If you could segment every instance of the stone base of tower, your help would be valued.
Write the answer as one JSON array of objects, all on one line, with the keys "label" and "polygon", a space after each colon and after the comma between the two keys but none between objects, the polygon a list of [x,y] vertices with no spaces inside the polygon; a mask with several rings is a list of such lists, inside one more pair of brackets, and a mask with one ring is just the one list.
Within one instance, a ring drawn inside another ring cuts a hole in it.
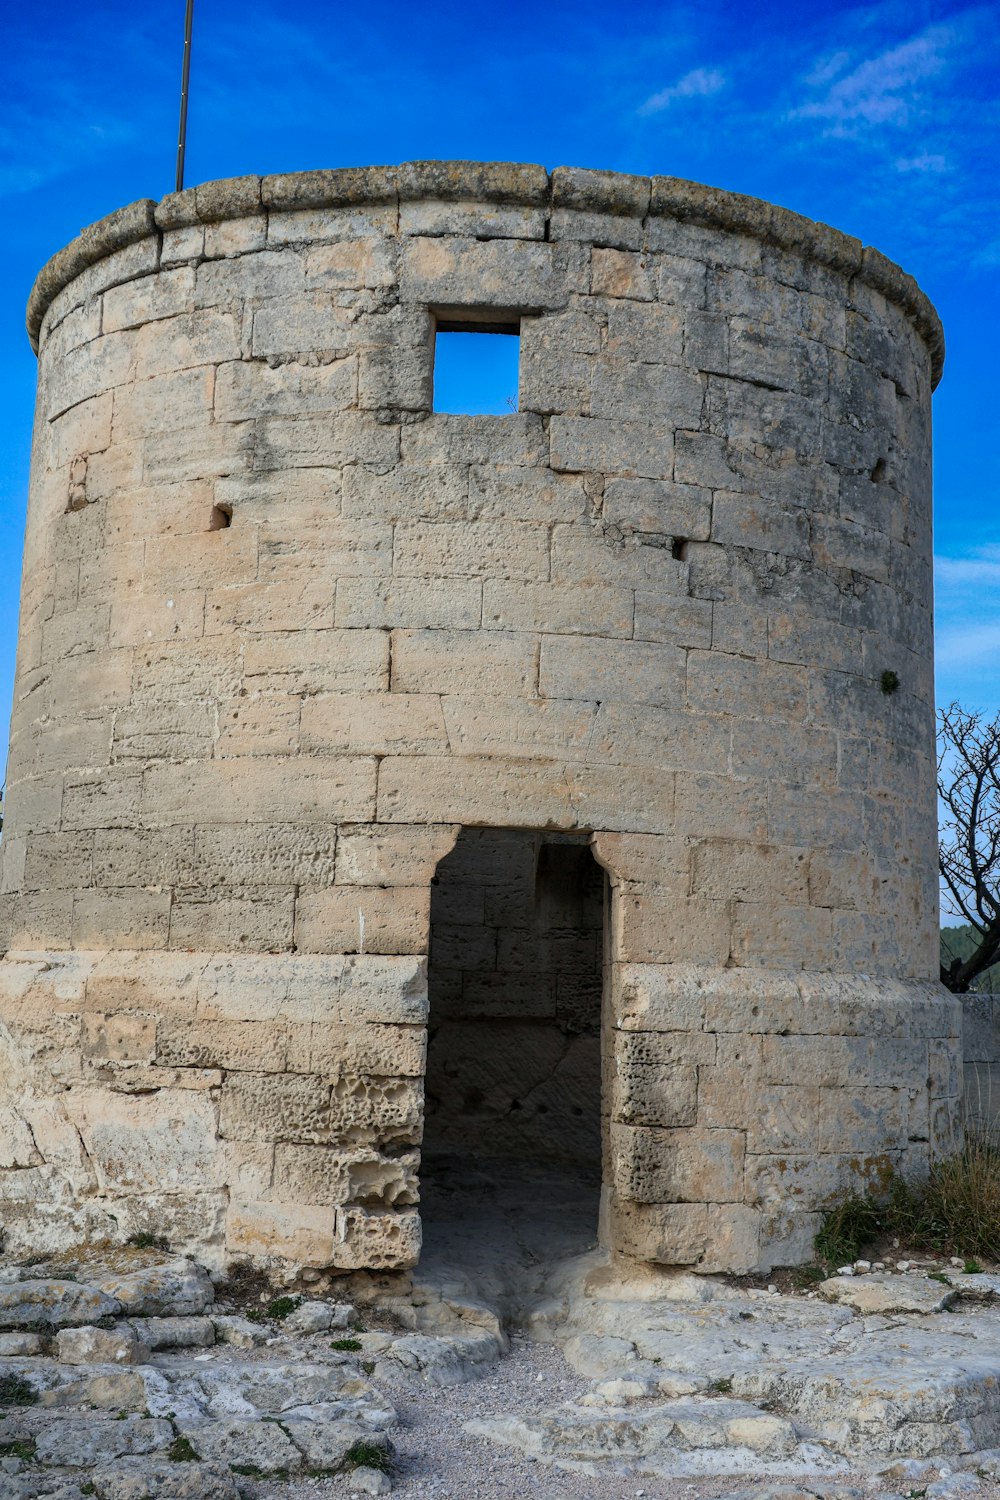
[{"label": "stone base of tower", "polygon": [[[0,1207],[5,1253],[17,1257],[151,1231],[216,1266],[237,1258],[338,1268],[402,1269],[414,1265],[420,1253],[419,1170],[427,1012],[426,964],[420,957],[67,952],[11,954],[0,962]],[[615,963],[607,976],[604,1010],[604,1239],[609,1248],[628,1257],[713,1272],[742,1272],[807,1261],[823,1210],[847,1194],[879,1186],[894,1169],[914,1177],[959,1142],[960,1004],[936,984],[799,972]]]}]

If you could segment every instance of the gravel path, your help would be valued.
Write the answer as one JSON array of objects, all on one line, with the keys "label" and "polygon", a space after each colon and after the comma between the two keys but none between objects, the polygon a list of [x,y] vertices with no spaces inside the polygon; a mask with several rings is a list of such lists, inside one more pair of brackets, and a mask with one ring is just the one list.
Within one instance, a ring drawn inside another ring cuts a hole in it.
[{"label": "gravel path", "polygon": [[[585,1395],[591,1384],[574,1373],[556,1346],[514,1338],[510,1353],[489,1377],[446,1389],[386,1386],[402,1417],[392,1436],[397,1451],[393,1493],[403,1500],[713,1500],[752,1489],[763,1497],[785,1489],[789,1500],[803,1492],[830,1500],[840,1497],[906,1496],[910,1488],[846,1474],[808,1479],[761,1477],[745,1474],[696,1480],[686,1476],[671,1479],[609,1474],[604,1466],[599,1476],[559,1471],[462,1431],[467,1420],[500,1414],[528,1413]],[[348,1478],[256,1484],[247,1494],[254,1500],[342,1500],[352,1492]]]}]

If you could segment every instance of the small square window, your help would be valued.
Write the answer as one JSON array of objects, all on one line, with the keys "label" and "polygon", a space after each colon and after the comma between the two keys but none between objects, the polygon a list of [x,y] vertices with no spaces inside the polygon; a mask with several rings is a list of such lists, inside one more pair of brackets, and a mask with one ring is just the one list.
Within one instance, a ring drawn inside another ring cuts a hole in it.
[{"label": "small square window", "polygon": [[446,315],[438,315],[434,353],[434,411],[455,414],[509,414],[518,410],[520,319],[515,316],[508,319],[499,314],[496,321],[454,321]]}]

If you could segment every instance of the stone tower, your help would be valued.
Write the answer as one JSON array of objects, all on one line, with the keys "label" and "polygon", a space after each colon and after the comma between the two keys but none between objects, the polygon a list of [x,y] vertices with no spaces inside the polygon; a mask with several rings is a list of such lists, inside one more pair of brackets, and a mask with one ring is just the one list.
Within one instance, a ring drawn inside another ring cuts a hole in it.
[{"label": "stone tower", "polygon": [[[418,1254],[430,919],[433,1010],[463,1031],[443,1062],[438,1114],[464,1101],[442,1140],[504,1138],[516,1104],[519,1135],[562,1149],[591,1099],[595,1159],[603,1154],[603,1239],[623,1255],[709,1270],[763,1268],[807,1258],[823,1205],[898,1166],[916,1172],[956,1129],[957,1004],[938,987],[930,556],[930,398],[944,355],[938,318],[914,282],[875,250],[781,208],[674,179],[455,162],[234,179],[131,205],[87,230],[42,270],[28,306],[39,382],[3,852],[4,961],[0,965],[0,1207],[10,1251],[152,1228],[211,1260],[246,1254],[342,1268],[409,1266]],[[432,411],[436,329],[502,330],[520,339],[518,410],[484,417]],[[552,1075],[514,1097],[544,1052]],[[588,931],[587,973],[573,969]]]}]

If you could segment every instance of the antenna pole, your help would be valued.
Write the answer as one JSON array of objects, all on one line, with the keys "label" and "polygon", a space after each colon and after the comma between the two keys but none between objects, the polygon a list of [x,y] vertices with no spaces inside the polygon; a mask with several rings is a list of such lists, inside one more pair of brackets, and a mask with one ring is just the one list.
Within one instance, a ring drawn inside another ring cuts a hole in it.
[{"label": "antenna pole", "polygon": [[182,76],[176,171],[176,192],[183,190],[188,106],[190,66],[194,0],[186,0],[185,30],[182,71]]}]

